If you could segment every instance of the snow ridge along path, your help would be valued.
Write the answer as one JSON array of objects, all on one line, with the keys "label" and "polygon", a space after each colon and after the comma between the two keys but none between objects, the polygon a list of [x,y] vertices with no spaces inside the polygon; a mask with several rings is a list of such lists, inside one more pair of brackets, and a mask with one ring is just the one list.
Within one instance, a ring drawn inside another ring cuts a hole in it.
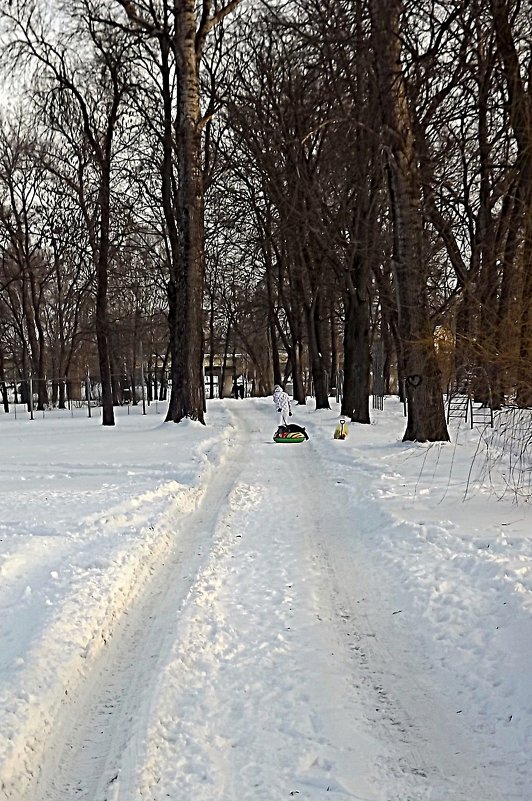
[{"label": "snow ridge along path", "polygon": [[175,506],[159,527],[165,536],[174,535],[171,544],[161,555],[165,562],[151,562],[151,577],[147,587],[133,602],[114,629],[108,646],[102,653],[64,720],[62,729],[49,749],[47,762],[32,797],[36,801],[65,801],[70,798],[85,801],[108,800],[125,797],[122,778],[124,753],[126,748],[136,762],[136,752],[143,735],[159,676],[175,637],[175,617],[189,593],[203,562],[209,555],[212,536],[219,510],[233,484],[237,461],[238,445],[232,445],[224,455],[223,468],[212,472],[207,485],[202,485],[200,501],[194,511],[180,516]]},{"label": "snow ridge along path", "polygon": [[[127,619],[128,608],[175,543],[174,531],[198,505],[213,470],[220,466],[231,430],[226,415],[217,416],[215,433],[184,424],[181,442],[188,450],[185,468],[171,464],[175,446],[166,427],[156,418],[123,418],[112,435],[113,447],[109,455],[109,432],[96,421],[62,419],[59,423],[37,419],[30,433],[26,421],[7,422],[4,430],[5,470],[0,487],[1,539],[0,564],[0,644],[0,799],[19,801],[31,796],[35,780],[55,758],[60,733],[71,728],[83,687],[94,685],[93,676],[105,654],[119,619]],[[28,436],[31,440],[27,463],[17,455]],[[15,446],[12,457],[9,448],[12,440]]]}]

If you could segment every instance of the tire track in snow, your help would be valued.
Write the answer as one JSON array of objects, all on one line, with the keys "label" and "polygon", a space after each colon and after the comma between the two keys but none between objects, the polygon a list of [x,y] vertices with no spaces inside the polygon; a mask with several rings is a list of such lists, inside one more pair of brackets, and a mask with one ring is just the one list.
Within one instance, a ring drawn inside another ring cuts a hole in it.
[{"label": "tire track in snow", "polygon": [[[162,506],[175,490],[178,482],[172,481],[107,508],[105,512],[99,511],[81,519],[65,533],[60,527],[18,544],[16,535],[11,535],[9,548],[0,556],[0,635],[6,646],[0,655],[0,670],[6,670],[17,657],[24,655],[33,641],[37,640],[53,619],[57,597],[60,604],[62,583],[72,583],[75,579],[75,574],[82,571],[83,558],[89,562],[100,539],[111,536],[118,529],[147,527],[160,516]],[[9,612],[12,606],[18,613],[17,624],[15,628]],[[25,598],[26,613],[23,619],[20,613],[20,598]],[[52,575],[56,587],[46,585],[45,577]],[[47,551],[43,562],[43,549]]]},{"label": "tire track in snow", "polygon": [[[499,801],[499,792],[484,777],[484,756],[468,732],[456,718],[456,710],[449,708],[433,683],[430,665],[421,651],[414,623],[401,614],[401,594],[403,590],[389,573],[386,561],[376,562],[372,552],[365,549],[357,534],[371,518],[371,477],[355,462],[333,463],[319,443],[313,442],[316,448],[315,467],[328,485],[336,487],[333,499],[335,525],[328,525],[322,506],[314,504],[317,521],[313,537],[323,578],[324,602],[328,598],[330,619],[337,631],[339,645],[349,652],[353,667],[353,680],[357,682],[371,729],[381,742],[388,745],[388,756],[378,767],[385,784],[395,776],[395,790],[386,801],[414,801],[451,798],[455,801]],[[349,520],[345,511],[349,508],[355,515]]]},{"label": "tire track in snow", "polygon": [[[326,797],[332,801],[385,801],[370,766],[383,751],[361,719],[358,695],[351,679],[354,667],[339,646],[339,635],[321,605],[330,590],[320,577],[322,563],[317,556],[316,540],[332,500],[330,488],[321,481],[311,445],[294,448],[279,447],[271,442],[271,414],[262,418],[253,409],[252,430],[239,483],[229,501],[228,514],[221,518],[211,556],[198,578],[180,618],[176,639],[153,709],[146,744],[131,791],[123,796],[126,801],[193,798],[197,801],[268,801],[293,795],[313,801]],[[239,405],[237,417],[251,411]]]},{"label": "tire track in snow", "polygon": [[155,570],[148,585],[116,624],[113,634],[75,698],[65,698],[63,714],[48,745],[38,781],[26,797],[28,801],[110,801],[122,796],[121,781],[122,774],[131,775],[130,766],[123,766],[122,760],[127,744],[129,759],[135,760],[136,740],[145,728],[153,692],[165,657],[173,642],[173,632],[176,616],[205,558],[209,554],[212,535],[221,509],[237,480],[240,469],[241,437],[235,437],[235,442],[229,447],[225,463],[213,474],[199,508],[179,524],[173,549],[161,566]]},{"label": "tire track in snow", "polygon": [[[293,795],[313,801],[323,798],[359,801],[491,801],[498,796],[481,786],[477,756],[438,699],[418,655],[408,653],[415,644],[408,626],[396,615],[396,588],[386,581],[386,574],[356,542],[366,497],[367,478],[355,464],[349,476],[361,495],[356,517],[350,518],[338,466],[323,457],[317,437],[298,449],[274,446],[264,432],[274,429],[266,406],[252,410],[242,404],[234,409],[240,423],[251,428],[246,455],[227,513],[220,518],[212,551],[191,590],[157,690],[137,766],[127,784],[121,781],[119,799],[129,801],[193,798],[199,801],[268,801]],[[435,714],[437,723],[426,723]]]}]

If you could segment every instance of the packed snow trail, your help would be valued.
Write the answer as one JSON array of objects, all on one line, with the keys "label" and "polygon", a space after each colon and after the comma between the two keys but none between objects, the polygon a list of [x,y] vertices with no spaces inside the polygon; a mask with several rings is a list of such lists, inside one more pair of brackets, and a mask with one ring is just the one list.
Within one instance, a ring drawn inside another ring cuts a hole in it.
[{"label": "packed snow trail", "polygon": [[502,801],[498,788],[484,783],[482,757],[452,710],[441,701],[410,623],[401,618],[401,589],[360,545],[356,531],[364,522],[368,477],[363,470],[352,469],[350,493],[359,493],[358,518],[348,515],[345,471],[324,457],[316,438],[300,445],[277,445],[272,442],[274,409],[234,402],[235,438],[227,458],[213,478],[198,509],[176,531],[176,550],[123,618],[79,697],[65,701],[63,723],[49,744],[41,778],[30,801],[182,801],[272,801],[293,797],[308,801]]},{"label": "packed snow trail", "polygon": [[136,727],[145,723],[158,670],[172,644],[176,612],[183,602],[204,558],[209,552],[210,542],[218,514],[228,490],[233,484],[238,467],[236,447],[235,457],[214,474],[199,510],[185,517],[186,523],[178,526],[176,543],[165,562],[158,567],[146,589],[134,602],[119,622],[78,697],[72,701],[66,699],[64,718],[50,742],[39,780],[30,797],[36,801],[57,801],[111,799],[110,790],[120,774],[122,754]]},{"label": "packed snow trail", "polygon": [[0,489],[0,800],[22,801],[41,770],[44,750],[68,717],[69,707],[109,642],[119,620],[148,581],[153,568],[164,562],[175,539],[175,531],[197,505],[211,474],[223,459],[228,428],[227,414],[218,415],[214,432],[185,423],[179,440],[186,448],[186,461],[175,460],[175,442],[154,408],[148,417],[122,417],[109,445],[111,433],[96,421],[76,418],[11,422],[8,417],[2,417],[4,458]]}]

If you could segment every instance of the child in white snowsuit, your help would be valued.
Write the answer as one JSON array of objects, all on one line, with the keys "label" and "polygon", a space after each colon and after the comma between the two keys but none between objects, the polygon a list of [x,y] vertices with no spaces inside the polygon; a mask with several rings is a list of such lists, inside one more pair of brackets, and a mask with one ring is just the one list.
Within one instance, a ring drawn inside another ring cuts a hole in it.
[{"label": "child in white snowsuit", "polygon": [[288,426],[288,417],[292,415],[290,400],[289,395],[283,391],[281,386],[275,384],[273,395],[273,401],[279,414],[279,425]]}]

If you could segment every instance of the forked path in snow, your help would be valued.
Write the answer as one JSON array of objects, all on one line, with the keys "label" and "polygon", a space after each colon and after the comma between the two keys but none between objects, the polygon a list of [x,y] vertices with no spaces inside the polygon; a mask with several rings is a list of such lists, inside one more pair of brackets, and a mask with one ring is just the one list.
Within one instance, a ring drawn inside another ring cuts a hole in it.
[{"label": "forked path in snow", "polygon": [[[415,645],[415,635],[400,618],[399,592],[357,543],[357,521],[346,514],[344,477],[321,454],[317,439],[294,447],[272,443],[273,410],[234,402],[235,442],[197,510],[177,533],[175,551],[122,621],[79,698],[67,700],[62,727],[49,747],[42,775],[32,801],[164,801],[277,801],[284,798],[375,801],[499,801],[495,789],[483,786],[480,757],[449,710],[444,710]],[[360,474],[360,515],[364,515],[365,476]]]}]

